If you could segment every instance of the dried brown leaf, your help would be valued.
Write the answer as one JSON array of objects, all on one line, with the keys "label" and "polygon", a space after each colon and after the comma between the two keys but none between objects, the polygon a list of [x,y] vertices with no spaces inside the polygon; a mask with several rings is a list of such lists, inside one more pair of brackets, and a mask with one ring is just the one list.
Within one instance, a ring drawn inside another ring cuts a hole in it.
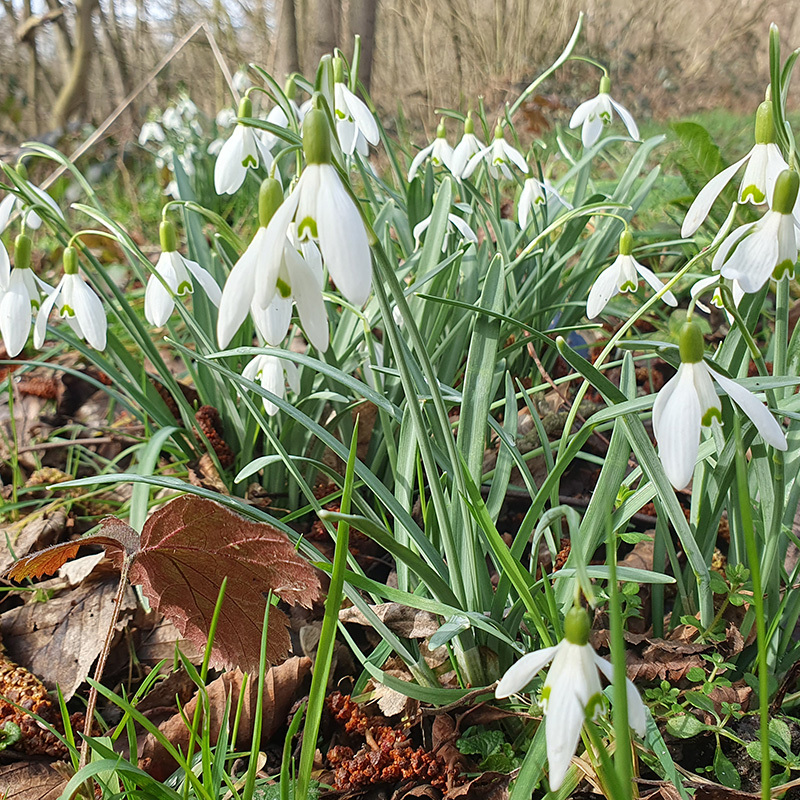
[{"label": "dried brown leaf", "polygon": [[6,800],[58,800],[67,782],[54,768],[47,764],[36,762],[23,762],[0,766],[0,795]]},{"label": "dried brown leaf", "polygon": [[[429,612],[411,608],[398,603],[393,602],[369,606],[376,615],[393,633],[406,638],[416,638],[423,639],[433,635],[439,630],[440,622],[437,616]],[[340,610],[339,617],[341,622],[371,626],[370,622],[358,608],[353,606]]]},{"label": "dried brown leaf", "polygon": [[[182,635],[203,648],[206,641],[223,578],[227,576],[228,582],[213,645],[212,660],[218,666],[237,666],[249,672],[257,669],[265,600],[270,589],[285,602],[310,607],[319,594],[320,586],[315,570],[298,555],[288,537],[271,526],[245,519],[212,501],[186,495],[176,499],[157,510],[145,523],[141,537],[141,545],[130,573],[131,583],[141,583],[143,592],[153,607],[172,620]],[[285,657],[290,645],[285,614],[273,607],[269,615],[267,658],[274,664]]]}]

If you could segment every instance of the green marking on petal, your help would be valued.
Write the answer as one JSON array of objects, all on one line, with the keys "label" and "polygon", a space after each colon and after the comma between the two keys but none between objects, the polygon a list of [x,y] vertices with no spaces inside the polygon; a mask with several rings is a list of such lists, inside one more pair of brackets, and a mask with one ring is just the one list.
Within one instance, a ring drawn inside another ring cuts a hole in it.
[{"label": "green marking on petal", "polygon": [[602,121],[605,126],[611,124],[611,115],[608,111],[603,111],[599,113],[599,117]]},{"label": "green marking on petal", "polygon": [[285,281],[278,277],[276,284],[276,288],[281,297],[285,299],[290,297],[292,293],[291,288]]},{"label": "green marking on petal", "polygon": [[631,281],[627,281],[619,287],[619,291],[623,293],[626,292],[636,291],[637,285]]},{"label": "green marking on petal", "polygon": [[710,407],[705,413],[701,419],[702,426],[706,427],[710,427],[714,419],[717,419],[722,424],[722,418],[721,411],[714,407]]},{"label": "green marking on petal", "polygon": [[773,278],[776,280],[781,280],[785,275],[790,279],[794,277],[794,262],[788,259],[787,259],[777,264],[773,271]]},{"label": "green marking on petal", "polygon": [[541,698],[541,702],[544,706],[548,701],[550,697],[552,686],[545,686],[542,691]]},{"label": "green marking on petal", "polygon": [[248,154],[242,161],[242,166],[246,168],[250,167],[257,168],[258,166],[258,162],[252,154]]},{"label": "green marking on petal", "polygon": [[742,192],[742,202],[746,202],[748,198],[752,198],[752,202],[756,204],[760,204],[764,202],[765,196],[763,192],[759,188],[752,184],[744,188]]},{"label": "green marking on petal", "polygon": [[187,293],[193,293],[193,288],[191,282],[187,281],[182,281],[179,285],[176,292],[177,295],[181,296]]},{"label": "green marking on petal", "polygon": [[585,709],[586,717],[591,720],[594,720],[603,708],[604,705],[604,701],[602,693],[595,693],[588,701]]},{"label": "green marking on petal", "polygon": [[65,303],[61,306],[60,313],[63,318],[75,318],[75,312],[72,307]]},{"label": "green marking on petal", "polygon": [[318,239],[317,225],[315,219],[309,216],[307,216],[301,220],[297,227],[297,232],[299,240],[304,240],[308,238]]}]

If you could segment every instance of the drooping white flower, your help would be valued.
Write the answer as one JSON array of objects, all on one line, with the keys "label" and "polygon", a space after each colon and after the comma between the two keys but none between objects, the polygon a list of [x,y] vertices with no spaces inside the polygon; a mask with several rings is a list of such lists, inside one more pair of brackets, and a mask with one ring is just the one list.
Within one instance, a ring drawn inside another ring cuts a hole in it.
[{"label": "drooping white flower", "polygon": [[226,348],[249,312],[257,328],[268,344],[277,345],[283,340],[290,325],[292,306],[296,303],[303,328],[310,342],[323,353],[328,347],[328,321],[322,294],[323,273],[319,251],[311,241],[298,245],[285,237],[275,292],[272,299],[264,308],[255,299],[256,276],[269,260],[267,229],[270,220],[283,200],[282,188],[277,180],[268,177],[262,184],[259,196],[259,218],[260,226],[251,243],[233,267],[223,290],[218,315],[217,336],[220,347]]},{"label": "drooping white flower", "polygon": [[0,331],[8,356],[14,358],[21,352],[27,340],[31,328],[32,314],[40,307],[40,289],[48,295],[53,289],[37,278],[30,267],[31,241],[25,234],[19,234],[15,241],[15,268],[11,269],[8,255],[4,246],[0,250]]},{"label": "drooping white flower", "polygon": [[408,181],[411,182],[414,178],[419,168],[426,159],[430,158],[432,164],[437,167],[444,166],[452,172],[453,150],[447,141],[444,122],[443,120],[438,123],[436,136],[434,140],[431,144],[419,151],[412,161],[408,173]]},{"label": "drooping white flower", "polygon": [[[244,181],[249,168],[257,169],[262,161],[267,170],[272,164],[272,155],[257,134],[254,128],[237,123],[232,134],[222,146],[215,164],[214,177],[216,194],[233,194],[239,189]],[[252,116],[252,104],[247,96],[240,101],[238,112],[239,118]]]},{"label": "drooping white flower", "polygon": [[264,247],[268,254],[264,267],[256,276],[256,301],[262,309],[271,302],[275,293],[280,271],[284,243],[293,224],[298,242],[312,240],[317,243],[324,263],[338,289],[354,305],[361,306],[367,301],[371,286],[371,260],[366,231],[359,211],[344,187],[331,161],[329,130],[324,112],[313,108],[304,119],[303,138],[307,164],[294,189],[269,222]]},{"label": "drooping white flower", "polygon": [[[719,285],[719,276],[714,275],[709,277],[698,280],[692,286],[690,290],[691,297],[696,300],[696,305],[705,313],[710,313],[710,309],[697,299],[713,286],[714,290],[710,303],[720,309],[724,310],[729,322],[733,324],[734,318],[723,302]],[[745,293],[738,281],[734,279],[731,288],[734,304],[738,307]]]},{"label": "drooping white flower", "polygon": [[[476,234],[464,219],[452,213],[448,213],[448,220],[445,234],[442,243],[442,252],[446,251],[451,231],[455,228],[462,238],[476,245],[478,244],[478,239]],[[419,222],[414,228],[413,235],[415,242],[415,248],[419,247],[422,234],[425,232],[430,225],[432,218],[432,214]],[[466,210],[471,211],[468,205]]]},{"label": "drooping white flower", "polygon": [[[258,355],[247,364],[242,373],[243,377],[255,382],[259,382],[263,388],[282,399],[286,396],[286,383],[295,394],[300,392],[299,370],[294,362],[271,355]],[[279,407],[264,396],[262,402],[268,415],[273,416],[278,413]]]},{"label": "drooping white flower", "polygon": [[610,79],[606,74],[601,78],[598,95],[584,102],[577,107],[570,120],[569,127],[573,129],[582,125],[581,136],[583,146],[587,148],[592,146],[600,137],[603,127],[611,124],[613,113],[615,110],[622,120],[632,139],[639,140],[638,128],[632,116],[628,110],[610,96]]},{"label": "drooping white flower", "polygon": [[351,92],[342,79],[343,64],[340,58],[335,58],[334,63],[335,82],[334,87],[334,113],[336,120],[336,132],[343,152],[350,155],[357,149],[359,133],[364,141],[360,150],[363,155],[366,142],[376,146],[380,139],[378,127],[374,117],[364,102]]},{"label": "drooping white flower", "polygon": [[521,229],[526,230],[529,221],[532,209],[538,206],[547,206],[549,202],[559,204],[568,210],[574,208],[555,188],[546,178],[542,183],[536,178],[532,177],[525,180],[518,203],[518,221]]},{"label": "drooping white flower", "polygon": [[769,410],[752,394],[735,381],[724,376],[707,366],[703,360],[704,346],[702,334],[698,325],[688,321],[681,330],[680,339],[681,364],[676,375],[662,387],[655,400],[652,417],[654,433],[659,446],[658,452],[667,477],[676,489],[683,489],[691,480],[698,454],[701,428],[721,419],[721,405],[713,385],[712,378],[750,419],[763,439],[775,448],[785,451],[788,445],[783,431]]},{"label": "drooping white flower", "polygon": [[222,292],[211,274],[196,262],[185,258],[177,251],[177,237],[173,224],[167,220],[163,220],[160,226],[160,236],[162,252],[154,268],[155,273],[149,277],[145,292],[144,313],[148,322],[157,327],[164,326],[174,309],[174,297],[193,292],[192,277],[198,282],[214,305],[219,306]]},{"label": "drooping white flower", "polygon": [[[10,218],[18,205],[29,206],[28,202],[15,194],[9,193],[0,203],[0,234],[6,229]],[[49,207],[59,218],[64,219],[64,215],[56,202],[48,193],[27,180],[27,188],[37,197],[37,205]],[[42,223],[42,218],[33,207],[25,213],[24,220],[25,227],[34,230],[39,229]]]},{"label": "drooping white flower", "polygon": [[772,207],[758,222],[743,225],[731,232],[721,244],[712,262],[712,268],[720,270],[723,277],[738,281],[744,291],[748,293],[757,292],[773,276],[777,281],[784,276],[793,277],[798,253],[798,232],[794,222],[793,210],[798,193],[798,175],[795,171],[784,170],[775,182]]},{"label": "drooping white flower", "polygon": [[473,156],[483,150],[486,146],[474,133],[474,124],[470,113],[468,113],[464,123],[464,132],[462,138],[453,150],[452,163],[450,168],[453,175],[458,178],[462,178],[468,163]]},{"label": "drooping white flower", "polygon": [[146,121],[142,126],[138,139],[138,143],[142,146],[146,145],[149,141],[162,142],[165,140],[165,135],[163,129],[159,123],[155,121]]},{"label": "drooping white flower", "polygon": [[[549,783],[551,791],[557,791],[563,782],[578,744],[583,723],[586,719],[595,720],[603,705],[603,696],[598,670],[611,682],[614,677],[612,664],[596,654],[588,642],[590,627],[588,614],[583,608],[573,607],[567,614],[564,625],[565,637],[556,646],[542,649],[525,655],[506,672],[496,689],[496,698],[504,698],[523,690],[544,667],[552,661],[543,689],[541,703],[544,712],[546,745],[549,767]],[[646,710],[637,690],[630,680],[626,678],[626,689],[629,723],[637,734],[644,737],[646,728]]]},{"label": "drooping white flower", "polygon": [[104,307],[100,298],[78,273],[77,251],[71,246],[64,249],[63,263],[65,272],[59,283],[42,304],[36,319],[34,331],[34,347],[41,348],[45,339],[47,321],[55,305],[62,318],[66,319],[75,334],[97,350],[104,350],[106,345],[107,321]]},{"label": "drooping white flower", "polygon": [[505,141],[503,134],[502,126],[498,123],[495,129],[494,138],[491,144],[478,152],[471,157],[463,171],[462,178],[467,179],[472,175],[482,161],[486,161],[489,172],[496,180],[501,176],[508,180],[513,177],[509,166],[513,164],[524,173],[528,173],[528,165],[521,153]]},{"label": "drooping white flower", "polygon": [[[612,297],[619,293],[636,291],[640,275],[657,292],[662,290],[664,285],[652,271],[637,261],[632,255],[632,235],[626,228],[620,236],[619,247],[619,254],[613,263],[600,274],[591,288],[587,302],[587,318],[592,319],[599,315]],[[677,300],[669,290],[661,297],[667,304],[673,307],[677,306]]]},{"label": "drooping white flower", "polygon": [[713,204],[730,181],[743,165],[747,164],[739,190],[738,199],[740,203],[749,202],[757,205],[768,201],[771,203],[777,178],[788,166],[776,144],[771,103],[764,101],[757,110],[755,128],[755,143],[752,149],[741,159],[714,176],[701,190],[689,208],[682,224],[681,234],[684,239],[694,234],[706,218]]}]

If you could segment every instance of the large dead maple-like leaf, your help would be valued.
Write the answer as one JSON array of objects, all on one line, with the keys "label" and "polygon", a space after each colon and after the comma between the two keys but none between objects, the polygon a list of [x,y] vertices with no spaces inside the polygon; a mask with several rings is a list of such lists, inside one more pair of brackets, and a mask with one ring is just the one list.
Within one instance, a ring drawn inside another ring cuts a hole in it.
[{"label": "large dead maple-like leaf", "polygon": [[[113,516],[102,521],[102,533],[55,546],[21,559],[3,576],[18,580],[54,573],[84,545],[99,545],[118,564],[129,559],[131,583],[140,584],[150,604],[173,622],[184,637],[204,648],[223,578],[229,579],[212,648],[212,661],[218,666],[236,666],[252,672],[258,665],[265,602],[270,590],[284,601],[309,607],[319,594],[320,585],[314,569],[297,554],[288,536],[268,525],[243,518],[212,501],[187,495],[165,504],[148,518],[140,535]],[[285,658],[290,645],[285,614],[276,608],[270,609],[267,657],[272,664]]]}]

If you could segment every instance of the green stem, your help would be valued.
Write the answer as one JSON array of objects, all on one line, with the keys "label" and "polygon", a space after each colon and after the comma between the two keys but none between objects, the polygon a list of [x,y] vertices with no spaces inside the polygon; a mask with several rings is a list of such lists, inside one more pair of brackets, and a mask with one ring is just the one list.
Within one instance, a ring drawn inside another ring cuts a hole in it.
[{"label": "green stem", "polygon": [[613,726],[616,745],[614,757],[614,763],[616,774],[623,791],[622,800],[631,799],[632,771],[632,754],[627,699],[626,678],[626,660],[622,613],[617,580],[617,562],[616,539],[610,520],[610,511],[607,526],[607,564],[609,572],[609,586],[610,642],[611,657],[614,673],[613,688]]},{"label": "green stem", "polygon": [[736,471],[738,502],[738,508],[748,561],[751,574],[755,612],[758,653],[759,705],[759,714],[761,757],[761,800],[770,800],[771,765],[769,751],[769,690],[768,685],[766,629],[759,557],[752,516],[744,448],[742,443],[741,426],[738,416],[734,415],[734,432],[736,440]]}]

